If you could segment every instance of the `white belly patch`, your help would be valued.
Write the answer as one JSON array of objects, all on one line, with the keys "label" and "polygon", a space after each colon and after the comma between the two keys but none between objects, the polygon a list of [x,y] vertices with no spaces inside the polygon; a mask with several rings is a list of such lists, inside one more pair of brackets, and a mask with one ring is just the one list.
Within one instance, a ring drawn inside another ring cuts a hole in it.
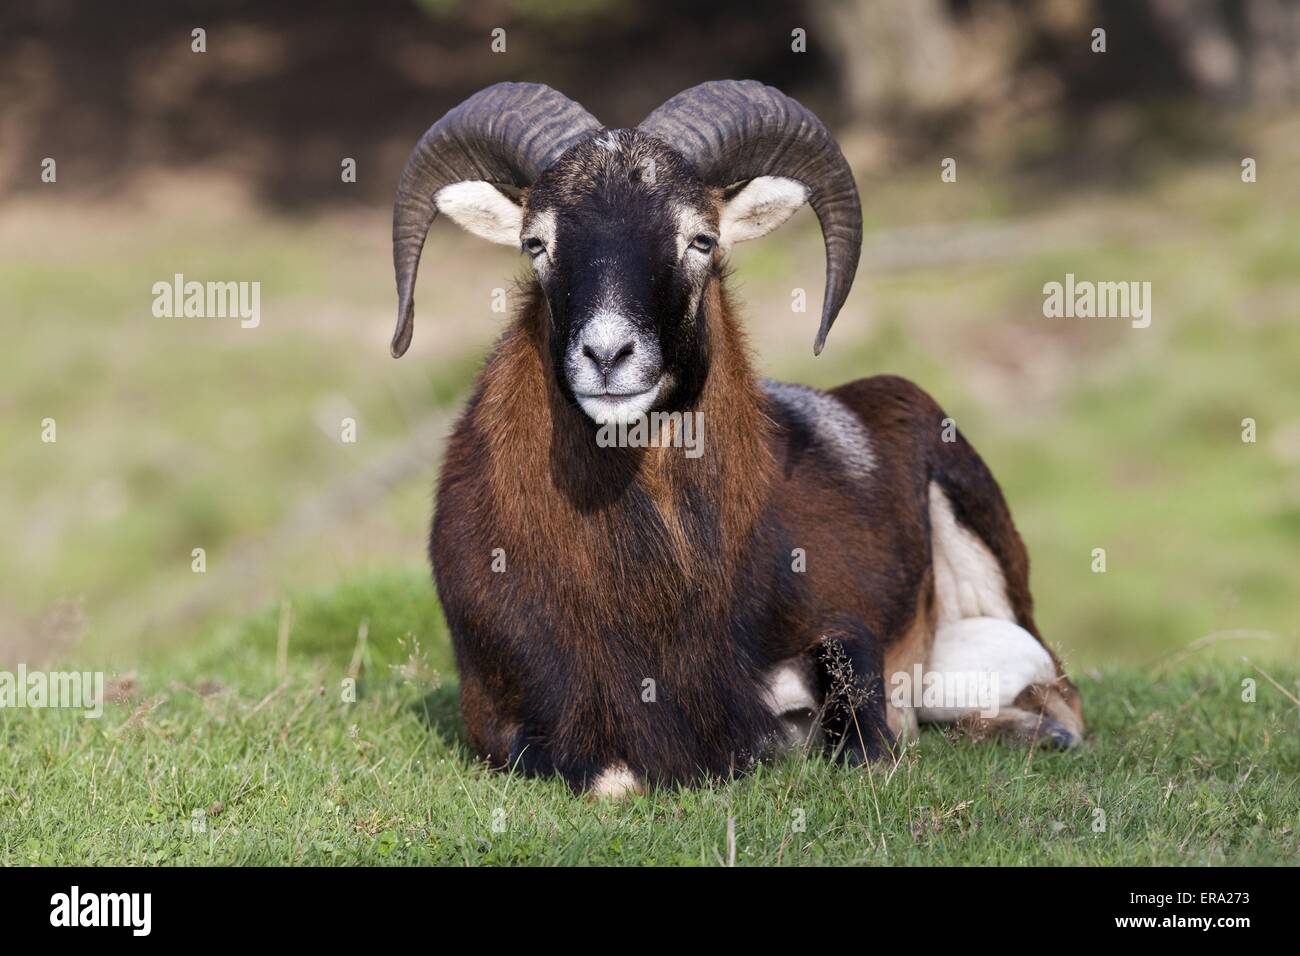
[{"label": "white belly patch", "polygon": [[[910,673],[886,674],[886,697],[892,706],[915,715],[905,715],[904,726],[913,726],[916,719],[926,722],[950,722],[969,715],[995,718],[1000,710],[1013,707],[1016,699],[1027,687],[1056,681],[1056,666],[1050,653],[1035,636],[1016,623],[1000,562],[978,535],[958,522],[950,502],[941,487],[932,482],[929,488],[936,613],[935,633],[928,660]],[[788,723],[818,709],[810,660],[792,657],[773,668],[767,676],[763,697],[770,711]]]},{"label": "white belly patch", "polygon": [[1014,621],[1015,617],[1007,596],[1004,574],[997,559],[976,534],[958,523],[949,500],[940,486],[932,482],[928,485],[934,573],[934,585],[937,607],[937,626],[941,626],[965,618],[985,616]]},{"label": "white belly patch", "polygon": [[1026,687],[1055,681],[1055,665],[1049,651],[1030,633],[1018,625],[1007,594],[1006,583],[1000,562],[978,535],[958,522],[951,504],[941,487],[933,482],[929,486],[936,617],[936,628],[930,657],[920,677],[924,686],[916,689],[917,674],[907,675],[906,706],[915,707],[920,721],[949,722],[974,713],[989,719],[1012,704]]}]

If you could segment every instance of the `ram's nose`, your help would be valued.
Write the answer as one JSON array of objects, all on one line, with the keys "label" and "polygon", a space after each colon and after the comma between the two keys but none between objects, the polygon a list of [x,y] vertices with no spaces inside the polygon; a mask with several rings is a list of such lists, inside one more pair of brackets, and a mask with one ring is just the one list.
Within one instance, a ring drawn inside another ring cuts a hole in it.
[{"label": "ram's nose", "polygon": [[614,372],[631,358],[635,351],[636,345],[635,340],[629,336],[621,342],[616,340],[612,341],[607,340],[591,342],[584,341],[582,345],[582,355],[591,363],[606,382]]},{"label": "ram's nose", "polygon": [[[573,395],[593,417],[599,419],[608,409],[617,405],[621,412],[645,411],[655,399],[655,391],[663,374],[661,354],[654,336],[638,330],[634,323],[621,314],[607,310],[592,316],[574,336],[566,352],[564,373]],[[599,407],[594,413],[588,406]]]},{"label": "ram's nose", "polygon": [[[592,317],[581,329],[576,343],[577,359],[582,367],[582,378],[595,381],[606,388],[612,388],[624,378],[628,378],[644,356],[637,354],[643,349],[633,323],[619,313],[601,312]],[[613,388],[620,392],[624,388]]]}]

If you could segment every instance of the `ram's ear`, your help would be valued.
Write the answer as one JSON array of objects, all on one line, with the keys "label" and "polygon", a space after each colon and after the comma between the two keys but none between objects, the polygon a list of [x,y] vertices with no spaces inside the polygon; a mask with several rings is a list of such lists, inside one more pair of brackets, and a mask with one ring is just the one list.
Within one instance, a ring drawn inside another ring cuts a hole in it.
[{"label": "ram's ear", "polygon": [[486,181],[464,181],[445,186],[436,193],[435,200],[438,210],[470,233],[492,242],[518,247],[521,236],[522,210],[519,204]]},{"label": "ram's ear", "polygon": [[761,176],[751,180],[727,199],[720,216],[720,241],[726,248],[738,242],[761,237],[781,225],[808,200],[809,191],[805,185],[790,178],[774,176]]}]

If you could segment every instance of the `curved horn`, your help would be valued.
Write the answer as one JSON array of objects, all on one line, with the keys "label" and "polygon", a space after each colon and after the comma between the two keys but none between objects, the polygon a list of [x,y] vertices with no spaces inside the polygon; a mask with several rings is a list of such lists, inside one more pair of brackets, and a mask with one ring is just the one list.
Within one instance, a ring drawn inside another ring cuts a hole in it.
[{"label": "curved horn", "polygon": [[719,187],[768,174],[797,180],[809,189],[809,201],[818,216],[825,242],[827,266],[823,314],[813,353],[820,354],[829,330],[849,293],[859,261],[862,236],[862,211],[851,169],[827,128],[812,112],[782,92],[753,80],[706,82],[679,93],[650,114],[638,127],[662,140],[687,157],[703,180]]},{"label": "curved horn", "polygon": [[497,83],[466,99],[430,127],[413,150],[400,177],[393,214],[393,255],[399,301],[398,319],[390,351],[398,358],[409,348],[413,330],[414,288],[422,248],[429,228],[437,215],[436,193],[449,184],[473,179],[522,188],[532,182],[576,140],[602,125],[581,106],[545,85],[529,83]]}]

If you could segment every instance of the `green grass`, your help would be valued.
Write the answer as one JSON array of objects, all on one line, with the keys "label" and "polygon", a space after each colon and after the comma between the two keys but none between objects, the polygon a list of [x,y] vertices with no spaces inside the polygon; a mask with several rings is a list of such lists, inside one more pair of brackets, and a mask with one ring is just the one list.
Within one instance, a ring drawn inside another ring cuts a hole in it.
[{"label": "green grass", "polygon": [[[561,783],[493,773],[474,760],[464,743],[446,634],[426,577],[415,572],[378,575],[290,602],[287,657],[278,673],[281,609],[263,612],[196,649],[171,655],[137,676],[134,690],[97,721],[66,711],[7,711],[0,714],[0,864],[718,864],[728,861],[727,820],[734,821],[736,864],[1288,864],[1300,850],[1300,709],[1249,667],[1188,664],[1168,673],[1130,669],[1078,675],[1089,722],[1089,742],[1075,753],[1058,754],[952,739],[932,728],[898,758],[862,771],[848,771],[817,756],[790,755],[747,776],[698,789],[660,789],[617,805],[574,796]],[[369,627],[357,702],[345,703],[340,692],[363,619]],[[1242,679],[1257,678],[1256,702],[1242,701]],[[1295,673],[1269,670],[1285,687],[1295,688]]]}]

